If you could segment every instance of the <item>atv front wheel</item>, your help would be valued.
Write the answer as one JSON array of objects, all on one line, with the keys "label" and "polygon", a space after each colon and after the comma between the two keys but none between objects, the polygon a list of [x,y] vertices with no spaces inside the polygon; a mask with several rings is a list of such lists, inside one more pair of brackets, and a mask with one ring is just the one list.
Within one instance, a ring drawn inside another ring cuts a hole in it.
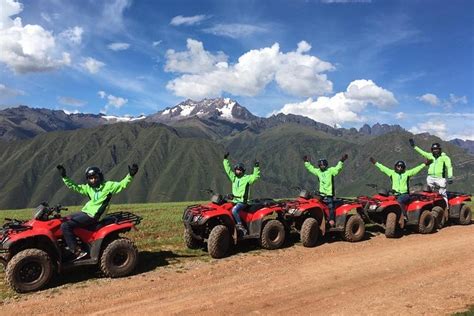
[{"label": "atv front wheel", "polygon": [[388,238],[394,238],[396,237],[397,225],[397,214],[394,212],[389,212],[387,215],[385,225],[385,236]]},{"label": "atv front wheel", "polygon": [[445,226],[446,220],[445,213],[443,208],[439,206],[435,206],[431,211],[435,220],[435,224],[434,231],[436,228],[440,229]]},{"label": "atv front wheel", "polygon": [[187,247],[187,248],[192,249],[199,249],[203,247],[204,245],[204,243],[200,240],[197,239],[193,237],[192,233],[189,229],[185,228],[184,231],[184,240]]},{"label": "atv front wheel", "polygon": [[228,228],[224,225],[217,225],[210,232],[207,244],[208,244],[208,252],[212,258],[223,258],[227,253],[229,249],[230,245],[231,236]]},{"label": "atv front wheel", "polygon": [[363,238],[365,234],[365,225],[363,220],[360,215],[356,214],[358,215],[353,215],[347,220],[344,231],[343,236],[346,241],[353,242],[357,242],[363,239]]},{"label": "atv front wheel", "polygon": [[418,225],[417,230],[419,233],[424,234],[432,233],[435,226],[435,219],[429,210],[424,210],[420,216]]},{"label": "atv front wheel", "polygon": [[114,278],[121,277],[128,275],[134,270],[138,262],[138,251],[133,242],[125,238],[120,238],[107,245],[100,258],[100,270],[108,277]]},{"label": "atv front wheel", "polygon": [[20,293],[24,293],[38,290],[44,287],[52,277],[54,269],[49,255],[45,251],[38,249],[26,249],[14,255],[7,265],[5,272],[7,282],[13,290]]},{"label": "atv front wheel", "polygon": [[285,236],[286,234],[284,225],[280,221],[272,219],[265,223],[261,234],[260,243],[263,248],[271,250],[276,249],[282,247],[285,240]]},{"label": "atv front wheel", "polygon": [[472,215],[471,208],[468,206],[464,204],[464,206],[463,204],[460,211],[459,224],[462,225],[467,225],[471,224],[472,219]]},{"label": "atv front wheel", "polygon": [[305,219],[301,227],[300,234],[300,238],[302,242],[304,247],[312,247],[316,246],[318,240],[319,234],[319,225],[317,220],[313,218],[310,217]]}]

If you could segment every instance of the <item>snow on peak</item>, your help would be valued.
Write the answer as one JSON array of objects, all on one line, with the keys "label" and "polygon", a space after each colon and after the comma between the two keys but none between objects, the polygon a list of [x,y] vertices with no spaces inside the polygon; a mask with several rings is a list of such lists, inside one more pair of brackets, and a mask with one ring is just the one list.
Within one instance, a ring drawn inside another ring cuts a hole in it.
[{"label": "snow on peak", "polygon": [[143,115],[136,117],[127,116],[121,117],[109,115],[102,115],[102,119],[103,118],[108,121],[121,122],[130,122],[144,119],[147,118]]},{"label": "snow on peak", "polygon": [[182,111],[180,112],[180,116],[189,116],[192,112],[196,106],[186,105],[181,105],[180,107]]},{"label": "snow on peak", "polygon": [[225,105],[220,109],[221,115],[221,117],[229,120],[233,120],[234,118],[232,114],[232,111],[235,105],[235,102],[230,102],[230,99],[225,99],[224,101]]}]

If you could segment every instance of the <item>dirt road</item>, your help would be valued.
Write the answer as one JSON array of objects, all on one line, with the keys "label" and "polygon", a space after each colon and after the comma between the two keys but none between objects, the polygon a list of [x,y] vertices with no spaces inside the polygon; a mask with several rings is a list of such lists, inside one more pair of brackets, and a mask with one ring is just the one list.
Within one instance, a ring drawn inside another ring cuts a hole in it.
[{"label": "dirt road", "polygon": [[0,314],[92,314],[96,315],[127,314],[262,314],[376,314],[417,314],[441,315],[464,310],[467,305],[474,304],[474,225],[448,227],[433,235],[410,235],[397,239],[386,239],[383,234],[355,244],[339,241],[321,244],[315,248],[305,248],[298,245],[275,251],[263,251],[235,255],[225,259],[208,262],[190,262],[181,267],[165,268],[123,279],[111,280],[107,279],[77,284],[64,288],[51,289],[23,297],[0,307]]}]

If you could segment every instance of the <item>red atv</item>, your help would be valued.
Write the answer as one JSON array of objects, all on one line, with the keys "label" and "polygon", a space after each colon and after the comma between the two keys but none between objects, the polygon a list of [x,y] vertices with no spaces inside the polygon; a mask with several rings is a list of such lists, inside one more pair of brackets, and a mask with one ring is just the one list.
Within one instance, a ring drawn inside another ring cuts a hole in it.
[{"label": "red atv", "polygon": [[285,214],[285,219],[289,227],[299,232],[301,241],[305,247],[314,247],[317,243],[320,234],[324,236],[328,232],[336,232],[341,233],[344,240],[351,242],[356,242],[362,240],[365,234],[365,226],[363,218],[363,205],[354,199],[334,198],[336,222],[335,220],[335,227],[330,227],[328,223],[329,213],[329,207],[324,203],[323,199],[316,191],[314,195],[309,191],[303,189],[296,200],[286,201]]},{"label": "red atv", "polygon": [[[447,204],[442,195],[440,195],[437,191],[433,191],[431,187],[425,185],[422,190],[414,192],[431,200],[433,204],[432,210],[432,214],[435,219],[435,226],[434,230],[439,229],[445,226],[449,218],[449,209]],[[422,186],[422,184],[417,184],[417,186]]]},{"label": "red atv", "polygon": [[187,207],[184,211],[182,219],[185,227],[184,232],[184,239],[187,247],[191,249],[198,249],[204,247],[206,242],[209,254],[214,258],[223,258],[228,252],[231,244],[237,244],[240,240],[251,239],[255,239],[259,240],[261,246],[266,249],[274,249],[281,248],[285,242],[286,230],[283,217],[284,213],[282,204],[270,199],[258,199],[249,201],[247,208],[240,212],[240,216],[244,225],[247,227],[248,234],[243,235],[235,227],[235,222],[231,212],[234,205],[231,201],[233,197],[230,195],[225,197],[219,194],[214,194],[211,199],[210,203],[203,205],[192,205]]},{"label": "red atv", "polygon": [[[379,189],[377,194],[371,197],[358,197],[361,202],[367,201],[368,205],[366,209],[370,222],[385,226],[385,235],[388,237],[395,237],[397,229],[397,221],[400,228],[409,227],[413,228],[417,232],[423,234],[432,233],[435,229],[435,217],[432,211],[435,206],[433,199],[422,194],[418,193],[410,193],[411,200],[405,207],[407,212],[405,221],[402,216],[402,206],[397,202],[397,197],[392,190]],[[378,188],[373,184],[368,184],[369,187]]]},{"label": "red atv", "polygon": [[60,215],[61,210],[67,210],[59,205],[55,207],[49,207],[46,203],[42,203],[36,210],[32,220],[26,221],[11,219],[4,219],[7,221],[3,226],[0,236],[0,248],[1,260],[4,265],[7,283],[16,291],[21,293],[39,290],[49,282],[55,272],[60,272],[65,268],[88,265],[98,265],[103,273],[109,277],[120,277],[130,274],[134,269],[138,261],[138,252],[133,242],[119,235],[129,231],[139,224],[142,218],[129,212],[119,212],[110,214],[93,227],[83,228],[77,228],[73,231],[77,237],[78,244],[90,254],[83,259],[75,261],[71,259],[72,254],[65,248],[65,244],[60,227],[65,218]]}]

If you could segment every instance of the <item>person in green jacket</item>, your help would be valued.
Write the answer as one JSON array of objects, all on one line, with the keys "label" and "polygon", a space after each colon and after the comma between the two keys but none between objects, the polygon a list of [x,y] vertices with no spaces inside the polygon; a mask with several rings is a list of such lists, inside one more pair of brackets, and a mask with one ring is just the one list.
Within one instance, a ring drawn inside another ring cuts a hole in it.
[{"label": "person in green jacket", "polygon": [[85,172],[87,184],[77,184],[67,176],[64,166],[58,164],[57,168],[66,186],[72,190],[89,198],[90,200],[84,206],[80,212],[73,213],[68,219],[61,224],[61,228],[67,248],[71,252],[75,255],[75,260],[79,260],[88,254],[77,245],[76,238],[73,231],[76,228],[91,226],[97,223],[102,216],[106,214],[107,209],[112,196],[120,192],[128,186],[139,169],[136,163],[131,166],[128,165],[129,173],[124,179],[119,182],[109,181],[105,181],[102,171],[97,167],[88,167]]},{"label": "person in green jacket", "polygon": [[393,170],[376,161],[373,157],[370,157],[370,162],[376,166],[379,170],[385,174],[390,177],[392,184],[392,189],[397,196],[397,202],[401,205],[404,216],[406,217],[406,205],[410,202],[409,189],[409,181],[411,177],[417,174],[426,166],[430,165],[432,162],[432,160],[428,159],[423,163],[411,169],[406,170],[406,164],[402,159],[396,162]]},{"label": "person in green jacket", "polygon": [[328,205],[330,212],[329,219],[329,223],[332,228],[335,224],[335,215],[334,200],[335,192],[334,181],[334,177],[338,175],[343,168],[344,162],[348,157],[348,155],[344,154],[336,166],[328,168],[328,163],[327,159],[319,159],[317,168],[312,165],[309,160],[308,156],[303,156],[304,165],[309,172],[317,177],[318,177],[320,183],[319,190],[320,194],[324,196],[324,202]]},{"label": "person in green jacket", "polygon": [[224,164],[224,169],[228,177],[232,184],[232,188],[233,202],[236,203],[232,210],[233,217],[236,223],[236,228],[244,234],[247,234],[247,230],[243,225],[240,217],[239,212],[247,207],[247,201],[249,200],[250,192],[250,185],[251,185],[260,178],[260,173],[259,162],[257,161],[254,162],[254,167],[252,175],[245,175],[245,167],[243,163],[238,163],[232,168],[230,163],[228,159],[229,155],[229,151],[224,155],[223,166]]},{"label": "person in green jacket", "polygon": [[440,143],[433,143],[431,147],[431,153],[424,151],[416,145],[413,139],[409,139],[410,145],[422,156],[433,161],[428,170],[428,175],[426,180],[429,187],[437,186],[439,189],[439,194],[443,196],[445,201],[448,206],[448,202],[446,190],[447,184],[452,184],[453,170],[450,158],[443,152]]}]

